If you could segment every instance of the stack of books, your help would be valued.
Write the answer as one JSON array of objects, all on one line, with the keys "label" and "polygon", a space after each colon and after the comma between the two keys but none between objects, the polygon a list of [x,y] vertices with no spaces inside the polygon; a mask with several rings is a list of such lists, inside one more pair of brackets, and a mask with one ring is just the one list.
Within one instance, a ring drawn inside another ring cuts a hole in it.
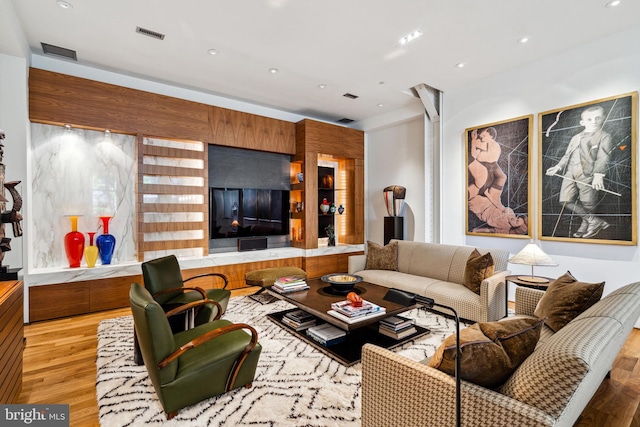
[{"label": "stack of books", "polygon": [[300,291],[310,289],[306,282],[304,278],[299,277],[295,276],[287,276],[276,279],[271,289],[277,292],[282,293],[287,293]]},{"label": "stack of books", "polygon": [[282,318],[282,322],[291,327],[297,331],[303,330],[316,325],[316,318],[312,315],[300,309],[299,309],[288,312]]},{"label": "stack of books", "polygon": [[346,332],[328,323],[325,323],[320,325],[308,328],[306,331],[307,336],[308,336],[315,341],[326,347],[334,345],[344,341],[346,337]]},{"label": "stack of books", "polygon": [[363,300],[361,306],[356,307],[351,305],[351,301],[343,301],[332,303],[331,308],[327,313],[349,324],[369,319],[380,315],[386,313],[386,309],[369,301]]},{"label": "stack of books", "polygon": [[402,339],[417,332],[414,324],[414,320],[412,319],[396,315],[397,316],[391,316],[379,321],[379,333],[386,335],[395,339]]}]

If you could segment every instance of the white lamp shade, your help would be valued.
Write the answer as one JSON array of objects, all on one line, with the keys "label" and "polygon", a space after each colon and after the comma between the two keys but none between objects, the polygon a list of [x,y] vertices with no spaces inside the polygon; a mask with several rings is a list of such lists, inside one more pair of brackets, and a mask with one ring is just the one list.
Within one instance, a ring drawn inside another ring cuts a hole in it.
[{"label": "white lamp shade", "polygon": [[557,266],[558,264],[545,253],[534,243],[529,243],[517,254],[510,258],[508,262],[515,264],[521,264],[535,266]]}]

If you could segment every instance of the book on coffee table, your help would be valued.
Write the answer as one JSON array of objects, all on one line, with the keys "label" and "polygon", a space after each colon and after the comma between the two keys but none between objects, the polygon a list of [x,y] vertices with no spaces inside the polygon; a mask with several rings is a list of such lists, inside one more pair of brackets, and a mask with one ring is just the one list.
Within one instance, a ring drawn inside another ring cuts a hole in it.
[{"label": "book on coffee table", "polygon": [[351,324],[363,321],[383,315],[386,313],[386,309],[383,307],[381,307],[381,310],[360,316],[354,317],[349,317],[338,312],[334,310],[327,311],[328,314],[348,324]]},{"label": "book on coffee table", "polygon": [[371,302],[362,299],[362,306],[353,306],[350,301],[345,301],[335,302],[331,304],[331,308],[338,313],[348,317],[353,318],[366,315],[371,313],[378,312],[376,313],[384,312],[384,308]]},{"label": "book on coffee table", "polygon": [[307,336],[324,346],[329,346],[337,344],[344,341],[346,337],[346,332],[328,323],[325,323],[320,325],[308,328],[306,331]]},{"label": "book on coffee table", "polygon": [[287,313],[282,317],[282,322],[291,327],[295,330],[300,331],[316,325],[316,317],[300,309],[294,310]]}]

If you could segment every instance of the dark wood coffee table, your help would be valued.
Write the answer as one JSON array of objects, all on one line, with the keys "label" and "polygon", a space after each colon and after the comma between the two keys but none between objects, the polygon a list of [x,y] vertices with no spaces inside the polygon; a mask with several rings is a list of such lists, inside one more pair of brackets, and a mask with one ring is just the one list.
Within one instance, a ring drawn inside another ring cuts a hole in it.
[{"label": "dark wood coffee table", "polygon": [[371,343],[389,349],[394,348],[429,333],[428,329],[415,325],[417,332],[402,339],[394,339],[378,332],[378,323],[381,319],[407,311],[418,306],[402,306],[383,299],[389,288],[366,282],[359,282],[354,289],[363,299],[386,308],[386,312],[377,316],[358,322],[349,324],[327,313],[331,308],[331,303],[346,300],[346,294],[334,294],[328,284],[318,279],[311,279],[306,281],[311,289],[308,290],[284,294],[268,289],[270,295],[288,302],[301,309],[313,315],[318,319],[316,324],[329,323],[348,332],[345,341],[329,347],[325,347],[308,337],[305,331],[297,331],[282,322],[282,318],[288,312],[294,309],[269,314],[268,318],[288,331],[346,366],[350,366],[360,361],[362,346],[366,343]]}]

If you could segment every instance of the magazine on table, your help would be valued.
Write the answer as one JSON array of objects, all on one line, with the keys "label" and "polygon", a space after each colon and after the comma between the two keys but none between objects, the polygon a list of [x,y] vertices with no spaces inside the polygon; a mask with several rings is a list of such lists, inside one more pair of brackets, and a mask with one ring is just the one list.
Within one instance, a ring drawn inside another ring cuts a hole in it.
[{"label": "magazine on table", "polygon": [[336,302],[331,304],[331,308],[335,311],[348,317],[356,317],[365,315],[376,312],[380,312],[386,310],[380,306],[365,300],[362,300],[362,306],[356,307],[352,305],[350,301],[344,301]]}]

